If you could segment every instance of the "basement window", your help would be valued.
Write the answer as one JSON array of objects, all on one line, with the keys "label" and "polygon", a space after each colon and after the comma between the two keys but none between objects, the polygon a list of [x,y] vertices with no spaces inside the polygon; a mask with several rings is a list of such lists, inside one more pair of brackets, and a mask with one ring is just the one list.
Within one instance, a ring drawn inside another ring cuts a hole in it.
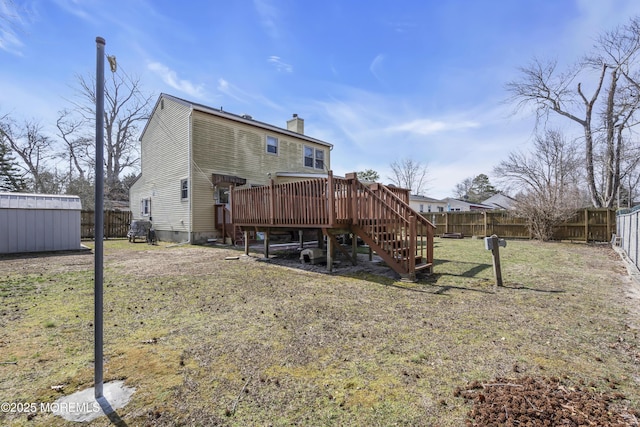
[{"label": "basement window", "polygon": [[278,153],[278,140],[276,137],[268,136],[266,138],[266,149],[267,153],[269,153],[277,155]]}]

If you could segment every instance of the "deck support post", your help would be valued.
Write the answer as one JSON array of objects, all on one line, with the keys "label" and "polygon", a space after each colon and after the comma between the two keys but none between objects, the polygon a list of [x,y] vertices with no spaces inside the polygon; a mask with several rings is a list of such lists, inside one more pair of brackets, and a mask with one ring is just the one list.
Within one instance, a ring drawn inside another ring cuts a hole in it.
[{"label": "deck support post", "polygon": [[222,211],[222,240],[223,244],[226,244],[226,208],[225,210],[223,206]]},{"label": "deck support post", "polygon": [[303,250],[304,248],[304,234],[303,230],[298,230],[299,240],[299,245],[300,250]]},{"label": "deck support post", "polygon": [[330,273],[331,272],[333,271],[333,256],[334,246],[332,243],[332,239],[327,235],[327,265],[327,269]]},{"label": "deck support post", "polygon": [[269,247],[270,233],[270,229],[267,229],[265,233],[264,234],[264,257],[268,259],[269,257]]},{"label": "deck support post", "polygon": [[249,235],[248,231],[244,230],[243,232],[244,238],[244,247],[245,255],[249,255]]},{"label": "deck support post", "polygon": [[352,233],[352,252],[353,264],[356,265],[357,263],[357,240],[358,238],[356,234],[354,233]]},{"label": "deck support post", "polygon": [[369,261],[372,261],[373,259],[373,250],[371,246],[369,246],[369,254],[368,252],[369,257]]},{"label": "deck support post", "polygon": [[322,229],[318,229],[317,232],[318,249],[324,249],[324,234]]}]

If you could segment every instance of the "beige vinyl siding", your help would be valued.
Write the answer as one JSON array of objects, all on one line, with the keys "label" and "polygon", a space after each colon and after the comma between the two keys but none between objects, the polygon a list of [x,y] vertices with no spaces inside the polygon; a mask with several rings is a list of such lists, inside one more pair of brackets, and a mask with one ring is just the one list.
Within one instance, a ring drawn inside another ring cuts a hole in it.
[{"label": "beige vinyl siding", "polygon": [[[308,172],[326,173],[326,170],[304,168],[303,145],[324,149],[326,169],[330,164],[330,154],[329,147],[282,133],[270,131],[194,110],[192,119],[193,169],[192,167],[193,227],[193,232],[207,232],[214,229],[214,191],[211,180],[213,173],[238,176],[247,180],[247,184],[261,185],[268,184],[270,174],[275,178],[275,172]],[[266,135],[278,138],[278,154],[266,153]]]},{"label": "beige vinyl siding", "polygon": [[[130,195],[130,203],[134,218],[140,218],[140,199],[151,198],[151,216],[154,228],[161,231],[187,233],[189,229],[189,205],[188,200],[181,200],[180,186],[181,180],[188,178],[189,116],[191,109],[187,106],[169,99],[160,99],[145,131],[141,145],[141,166],[142,174],[132,187]],[[165,108],[160,108],[163,103]]]}]

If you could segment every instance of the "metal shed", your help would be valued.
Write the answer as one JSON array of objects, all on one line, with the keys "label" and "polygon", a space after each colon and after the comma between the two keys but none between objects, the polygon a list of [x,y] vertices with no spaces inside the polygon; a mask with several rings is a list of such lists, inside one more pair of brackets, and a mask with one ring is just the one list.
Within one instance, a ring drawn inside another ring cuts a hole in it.
[{"label": "metal shed", "polygon": [[15,193],[0,193],[0,254],[13,253],[76,250],[82,249],[81,240],[81,202],[79,196]]}]

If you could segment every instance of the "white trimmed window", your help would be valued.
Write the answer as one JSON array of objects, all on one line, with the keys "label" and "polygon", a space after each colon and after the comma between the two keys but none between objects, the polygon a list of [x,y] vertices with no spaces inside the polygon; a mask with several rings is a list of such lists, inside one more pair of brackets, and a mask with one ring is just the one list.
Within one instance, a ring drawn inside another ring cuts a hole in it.
[{"label": "white trimmed window", "polygon": [[271,136],[267,136],[266,139],[266,152],[268,153],[277,155],[278,153],[278,138]]},{"label": "white trimmed window", "polygon": [[142,199],[141,201],[140,210],[141,216],[149,216],[150,214],[150,209],[151,199],[147,198],[148,199]]},{"label": "white trimmed window", "polygon": [[188,199],[188,181],[187,179],[183,179],[182,181],[181,179],[181,189],[180,196],[181,194],[181,199],[184,200]]},{"label": "white trimmed window", "polygon": [[306,167],[324,170],[324,150],[320,149],[315,149],[309,146],[304,146],[304,166]]}]

